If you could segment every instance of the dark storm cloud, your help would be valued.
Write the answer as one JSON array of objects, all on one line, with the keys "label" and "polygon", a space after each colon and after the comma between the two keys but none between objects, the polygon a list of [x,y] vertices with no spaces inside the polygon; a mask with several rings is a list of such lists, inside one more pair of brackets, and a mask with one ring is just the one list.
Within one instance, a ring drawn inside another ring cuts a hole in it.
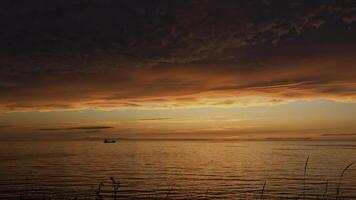
[{"label": "dark storm cloud", "polygon": [[285,98],[328,98],[354,101],[356,94],[356,57],[356,35],[356,0],[308,1],[265,0],[257,1],[223,1],[217,0],[193,1],[142,1],[86,0],[66,1],[52,0],[14,1],[6,0],[0,2],[0,110],[39,110],[126,107],[139,107],[146,102],[173,102],[180,103],[206,97],[216,97],[258,95]]}]

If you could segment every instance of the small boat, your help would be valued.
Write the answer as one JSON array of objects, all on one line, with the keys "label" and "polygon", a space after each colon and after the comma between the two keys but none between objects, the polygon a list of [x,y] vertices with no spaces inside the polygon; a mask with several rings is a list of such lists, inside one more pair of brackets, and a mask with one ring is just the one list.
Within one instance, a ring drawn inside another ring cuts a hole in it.
[{"label": "small boat", "polygon": [[112,139],[106,139],[105,138],[104,143],[116,143],[116,141]]}]

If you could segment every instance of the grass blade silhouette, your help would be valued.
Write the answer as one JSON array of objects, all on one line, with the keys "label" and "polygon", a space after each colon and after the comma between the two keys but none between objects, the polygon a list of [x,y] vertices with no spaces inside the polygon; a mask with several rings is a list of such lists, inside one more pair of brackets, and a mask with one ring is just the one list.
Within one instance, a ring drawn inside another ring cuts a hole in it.
[{"label": "grass blade silhouette", "polygon": [[96,196],[95,199],[98,200],[102,200],[103,198],[102,194],[101,193],[102,188],[104,185],[102,181],[101,181],[99,185],[98,184],[98,188],[96,192]]},{"label": "grass blade silhouette", "polygon": [[338,200],[340,195],[340,191],[341,185],[342,180],[346,172],[350,167],[356,163],[356,161],[355,161],[351,163],[345,167],[340,175],[338,184],[336,194],[336,200]]},{"label": "grass blade silhouette", "polygon": [[305,195],[306,185],[306,176],[308,164],[310,156],[309,154],[308,156],[305,163],[304,170],[303,185],[303,199],[305,199]]},{"label": "grass blade silhouette", "polygon": [[265,180],[261,193],[260,200],[263,200],[264,191],[265,191],[266,182]]},{"label": "grass blade silhouette", "polygon": [[328,196],[327,198],[328,186],[328,180],[326,180],[325,190],[323,196],[323,200],[327,200]]},{"label": "grass blade silhouette", "polygon": [[114,200],[118,199],[117,198],[117,194],[119,190],[120,184],[120,183],[116,181],[114,177],[111,177],[110,179],[112,182],[113,190]]},{"label": "grass blade silhouette", "polygon": [[173,189],[172,187],[167,193],[165,199],[168,199],[170,194]]}]

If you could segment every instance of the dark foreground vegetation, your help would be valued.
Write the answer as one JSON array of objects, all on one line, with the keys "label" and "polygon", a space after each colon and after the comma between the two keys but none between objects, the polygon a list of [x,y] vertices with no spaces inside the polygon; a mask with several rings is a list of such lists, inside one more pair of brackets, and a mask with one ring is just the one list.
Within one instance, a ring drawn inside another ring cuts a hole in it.
[{"label": "dark foreground vegetation", "polygon": [[[136,197],[123,197],[120,193],[120,182],[115,179],[114,177],[110,177],[107,181],[103,181],[98,184],[96,190],[94,190],[92,194],[84,198],[83,197],[69,196],[65,196],[61,198],[55,197],[50,196],[52,195],[47,195],[40,197],[34,197],[29,194],[22,194],[17,197],[18,200],[52,200],[56,199],[71,200],[92,199],[93,200],[108,200],[131,199],[149,199],[153,200],[158,199],[175,199],[174,194],[175,193],[173,188],[168,190],[166,194],[158,196]],[[331,194],[328,180],[325,183],[325,188],[319,192],[321,194],[308,194],[307,189],[307,174],[309,159],[309,155],[306,160],[304,168],[302,184],[302,188],[299,193],[292,197],[287,198],[287,199],[302,200],[343,200],[356,199],[356,190],[354,196],[350,197],[343,194],[343,190],[342,185],[344,176],[345,176],[347,171],[356,163],[355,161],[347,165],[341,172],[338,178],[336,185],[336,189]],[[286,199],[285,197],[270,197],[268,194],[268,184],[265,180],[260,189],[256,189],[255,197],[250,199],[262,200],[273,199]],[[214,197],[210,197],[208,189],[205,196],[201,196],[197,197],[186,195],[189,196],[183,199],[199,199],[201,200],[214,199]]]}]

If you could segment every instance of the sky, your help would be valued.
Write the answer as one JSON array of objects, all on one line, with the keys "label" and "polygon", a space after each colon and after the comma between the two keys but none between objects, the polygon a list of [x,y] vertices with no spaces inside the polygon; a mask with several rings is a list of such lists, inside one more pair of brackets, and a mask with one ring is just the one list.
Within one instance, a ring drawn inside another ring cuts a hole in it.
[{"label": "sky", "polygon": [[189,1],[139,0],[122,1],[108,0],[79,0],[71,1],[51,0],[15,1],[5,0],[0,2],[0,140],[17,139],[90,139],[112,137],[126,138],[181,139],[230,139],[253,140],[316,139],[325,140],[356,139],[356,0],[316,0],[312,1],[272,0],[233,1],[223,0],[193,0]]}]

